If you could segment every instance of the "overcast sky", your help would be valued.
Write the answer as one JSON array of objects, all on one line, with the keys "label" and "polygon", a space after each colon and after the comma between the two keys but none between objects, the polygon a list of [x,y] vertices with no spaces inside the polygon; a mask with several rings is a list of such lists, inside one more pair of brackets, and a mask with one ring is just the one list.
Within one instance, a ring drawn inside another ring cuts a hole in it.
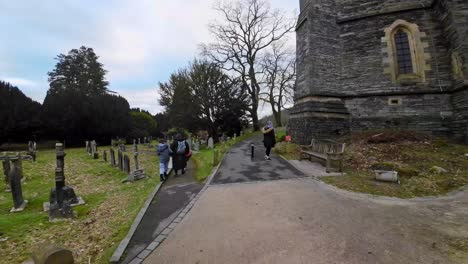
[{"label": "overcast sky", "polygon": [[[148,110],[154,114],[162,110],[157,101],[158,91],[158,83],[166,81],[172,72],[187,65],[199,53],[198,44],[210,42],[210,36],[206,25],[216,17],[212,7],[215,0],[104,0],[99,1],[85,0],[0,0],[0,80],[5,80],[17,86],[28,96],[42,103],[48,89],[47,72],[52,70],[56,62],[54,58],[59,54],[84,45],[93,48],[108,71],[107,79],[110,83],[110,90],[116,91],[127,99],[132,107],[138,107]],[[284,10],[292,15],[297,13],[299,0],[271,0],[272,6]]]}]

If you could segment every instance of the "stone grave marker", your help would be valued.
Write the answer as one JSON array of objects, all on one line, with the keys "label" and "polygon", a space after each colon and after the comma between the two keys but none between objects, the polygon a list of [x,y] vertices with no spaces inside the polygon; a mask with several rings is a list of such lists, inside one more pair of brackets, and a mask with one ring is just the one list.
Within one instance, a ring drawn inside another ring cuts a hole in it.
[{"label": "stone grave marker", "polygon": [[103,152],[103,158],[104,162],[108,163],[107,162],[107,152],[105,149]]},{"label": "stone grave marker", "polygon": [[128,156],[128,155],[125,154],[123,157],[123,170],[128,176],[130,173],[130,160]]},{"label": "stone grave marker", "polygon": [[110,151],[110,156],[111,166],[114,167],[116,166],[115,153],[114,149],[111,146]]},{"label": "stone grave marker", "polygon": [[86,152],[89,156],[91,152],[91,148],[90,141],[85,141],[86,147]]},{"label": "stone grave marker", "polygon": [[136,144],[133,146],[134,150],[134,156],[135,168],[129,175],[127,179],[123,180],[123,182],[132,182],[140,180],[146,178],[146,175],[144,170],[139,167],[139,162],[138,157],[139,153],[138,152],[138,148]]},{"label": "stone grave marker", "polygon": [[119,147],[118,154],[118,166],[119,170],[123,171],[123,153],[121,149]]},{"label": "stone grave marker", "polygon": [[99,155],[97,151],[97,145],[94,139],[91,143],[91,155],[93,158],[94,159],[98,159],[99,157]]},{"label": "stone grave marker", "polygon": [[141,143],[141,139],[139,137],[138,139],[138,145],[142,144]]},{"label": "stone grave marker", "polygon": [[10,191],[10,168],[11,168],[9,159],[7,159],[6,154],[7,153],[4,153],[5,159],[2,160],[3,170],[4,176],[4,180],[6,187],[6,191]]},{"label": "stone grave marker", "polygon": [[207,145],[208,149],[212,149],[214,146],[214,142],[212,137],[211,136],[208,140],[208,147]]},{"label": "stone grave marker", "polygon": [[26,153],[32,157],[32,161],[35,162],[36,162],[36,142],[32,141],[29,141],[28,144],[28,153]]},{"label": "stone grave marker", "polygon": [[9,187],[11,191],[13,200],[13,206],[10,213],[23,211],[29,201],[24,200],[23,197],[21,182],[22,176],[22,158],[21,154],[17,153],[12,156],[2,156],[2,160],[8,163],[7,167],[9,167],[8,175],[9,183]]},{"label": "stone grave marker", "polygon": [[49,221],[56,221],[62,219],[70,218],[74,218],[75,214],[73,211],[72,206],[80,205],[85,203],[81,197],[77,197],[72,187],[66,185],[65,179],[64,168],[64,163],[66,154],[62,143],[56,143],[56,159],[55,182],[56,187],[52,189],[50,194],[49,203],[44,203],[44,210],[49,212]]}]

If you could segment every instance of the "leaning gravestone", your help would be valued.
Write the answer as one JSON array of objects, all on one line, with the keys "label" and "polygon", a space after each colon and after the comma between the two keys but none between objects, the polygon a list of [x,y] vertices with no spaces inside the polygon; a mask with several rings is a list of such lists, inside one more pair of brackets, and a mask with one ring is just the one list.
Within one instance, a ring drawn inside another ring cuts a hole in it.
[{"label": "leaning gravestone", "polygon": [[23,199],[22,186],[21,187],[22,171],[22,159],[21,155],[17,153],[15,157],[11,157],[7,158],[11,161],[11,168],[9,172],[10,186],[13,199],[13,203],[14,205],[10,212],[18,212],[23,211],[29,201]]},{"label": "leaning gravestone", "polygon": [[213,138],[211,136],[208,140],[208,147],[207,145],[208,149],[212,149],[214,146]]},{"label": "leaning gravestone", "polygon": [[64,168],[64,161],[65,155],[64,147],[62,143],[56,143],[56,159],[55,182],[56,187],[52,189],[50,195],[49,203],[45,203],[44,206],[45,211],[49,210],[49,221],[54,221],[62,219],[71,218],[75,217],[72,206],[80,205],[85,203],[83,199],[79,197],[77,197],[72,187],[66,185],[65,181]]},{"label": "leaning gravestone", "polygon": [[114,149],[111,146],[110,150],[110,154],[111,166],[114,167],[116,166],[115,153]]}]

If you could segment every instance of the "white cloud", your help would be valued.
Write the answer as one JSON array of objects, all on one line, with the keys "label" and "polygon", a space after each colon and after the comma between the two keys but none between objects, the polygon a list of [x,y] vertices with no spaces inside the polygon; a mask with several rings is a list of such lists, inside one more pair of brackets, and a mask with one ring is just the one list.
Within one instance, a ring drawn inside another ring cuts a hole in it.
[{"label": "white cloud", "polygon": [[0,77],[0,81],[1,80],[5,81],[15,86],[22,87],[36,88],[40,87],[40,83],[38,83],[38,82],[26,79],[13,77]]},{"label": "white cloud", "polygon": [[150,89],[140,89],[135,91],[123,90],[117,90],[116,92],[120,95],[126,98],[129,103],[131,108],[138,108],[149,111],[152,115],[163,111],[162,107],[158,104],[158,101],[160,96],[156,88],[152,88]]}]

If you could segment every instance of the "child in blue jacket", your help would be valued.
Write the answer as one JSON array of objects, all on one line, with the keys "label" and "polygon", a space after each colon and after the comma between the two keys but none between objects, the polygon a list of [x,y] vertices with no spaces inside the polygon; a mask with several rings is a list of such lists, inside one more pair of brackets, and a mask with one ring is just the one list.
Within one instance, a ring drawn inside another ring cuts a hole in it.
[{"label": "child in blue jacket", "polygon": [[157,148],[157,152],[160,157],[160,181],[162,182],[166,180],[167,178],[168,166],[170,158],[170,156],[172,152],[168,145],[166,144],[164,139],[161,139],[159,144]]}]

